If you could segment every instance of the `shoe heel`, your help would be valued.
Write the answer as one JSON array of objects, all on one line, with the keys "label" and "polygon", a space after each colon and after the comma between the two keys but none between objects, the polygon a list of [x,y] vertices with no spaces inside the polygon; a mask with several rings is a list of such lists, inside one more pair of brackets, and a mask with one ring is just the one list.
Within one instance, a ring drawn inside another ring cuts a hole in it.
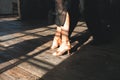
[{"label": "shoe heel", "polygon": [[70,55],[70,50],[69,51],[68,49],[67,54]]},{"label": "shoe heel", "polygon": [[68,44],[68,49],[67,54],[70,55],[70,53],[71,45],[69,41]]}]

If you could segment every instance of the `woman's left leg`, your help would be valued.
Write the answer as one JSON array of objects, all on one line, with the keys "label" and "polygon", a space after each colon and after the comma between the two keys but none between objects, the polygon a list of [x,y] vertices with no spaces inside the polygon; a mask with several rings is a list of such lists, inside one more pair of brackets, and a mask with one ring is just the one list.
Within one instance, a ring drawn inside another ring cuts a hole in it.
[{"label": "woman's left leg", "polygon": [[57,24],[59,28],[61,28],[60,36],[61,38],[61,43],[58,49],[55,53],[52,54],[55,56],[59,56],[63,54],[67,51],[69,52],[70,48],[70,44],[68,36],[69,34],[70,20],[70,19],[69,15],[68,10],[70,7],[70,1],[72,0],[56,0],[56,7],[57,17],[56,15],[57,20],[56,24]]},{"label": "woman's left leg", "polygon": [[69,13],[67,13],[66,16],[65,22],[63,26],[61,26],[61,38],[62,42],[60,46],[56,52],[52,54],[55,56],[59,56],[63,54],[67,51],[69,55],[70,53],[71,46],[70,43],[69,39],[68,35],[69,37],[69,32],[70,22]]},{"label": "woman's left leg", "polygon": [[60,46],[56,52],[52,54],[55,56],[59,56],[63,54],[67,51],[69,55],[70,53],[71,46],[70,43],[68,35],[69,37],[69,31],[70,21],[69,14],[67,13],[65,22],[63,26],[61,28],[61,36],[62,42]]}]

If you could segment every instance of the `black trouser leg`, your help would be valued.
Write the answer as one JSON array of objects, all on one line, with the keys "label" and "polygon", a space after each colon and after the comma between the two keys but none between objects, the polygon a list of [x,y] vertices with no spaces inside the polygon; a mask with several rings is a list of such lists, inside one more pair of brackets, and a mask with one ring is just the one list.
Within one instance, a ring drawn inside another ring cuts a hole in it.
[{"label": "black trouser leg", "polygon": [[108,34],[107,31],[107,24],[106,21],[107,23],[106,19],[107,20],[105,16],[107,16],[106,13],[107,12],[103,12],[106,10],[106,6],[104,2],[104,0],[96,0],[92,1],[88,0],[85,0],[85,8],[84,15],[85,13],[85,18],[88,28],[90,31],[94,39],[98,41],[105,41],[103,40],[107,39],[108,36],[106,35]]},{"label": "black trouser leg", "polygon": [[70,19],[70,24],[69,37],[70,37],[74,29],[75,28],[80,17],[79,3],[79,0],[74,0],[76,1],[72,0],[71,3],[69,11]]},{"label": "black trouser leg", "polygon": [[79,9],[79,0],[56,0],[56,10],[57,14],[56,19],[56,24],[59,26],[63,26],[65,22],[66,14],[68,12],[70,19],[70,24],[69,33],[69,37],[70,37],[73,31],[76,26],[77,23],[79,19],[79,14],[80,16],[79,12],[80,14]]}]

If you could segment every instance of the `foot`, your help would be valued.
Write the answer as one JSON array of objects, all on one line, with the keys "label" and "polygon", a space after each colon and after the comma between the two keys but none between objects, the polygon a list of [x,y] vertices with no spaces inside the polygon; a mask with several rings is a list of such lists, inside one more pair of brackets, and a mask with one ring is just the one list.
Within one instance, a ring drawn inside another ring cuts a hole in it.
[{"label": "foot", "polygon": [[60,37],[58,38],[59,37],[54,37],[53,42],[51,48],[52,49],[54,49],[58,47],[61,43],[61,38]]},{"label": "foot", "polygon": [[63,42],[56,52],[51,55],[56,56],[60,56],[64,54],[66,52],[68,52],[69,56],[70,54],[70,48],[71,50],[70,42],[65,42],[64,44]]}]

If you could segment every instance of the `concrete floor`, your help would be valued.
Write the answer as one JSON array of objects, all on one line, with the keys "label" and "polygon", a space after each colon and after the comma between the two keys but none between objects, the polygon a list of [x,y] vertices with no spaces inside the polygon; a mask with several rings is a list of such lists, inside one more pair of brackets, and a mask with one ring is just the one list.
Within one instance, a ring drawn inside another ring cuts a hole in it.
[{"label": "concrete floor", "polygon": [[71,57],[66,54],[62,56],[58,57],[55,57],[50,54],[56,50],[50,50],[50,48],[54,34],[56,25],[48,25],[45,23],[37,21],[22,22],[14,19],[8,18],[10,19],[1,19],[0,22],[0,74],[0,80],[120,80],[120,49],[119,45],[120,41],[120,38],[114,39],[112,43],[108,44],[105,44],[97,46],[90,45],[90,42],[92,39],[87,31],[86,32],[87,28],[84,22],[79,22],[77,26],[72,35],[72,40],[71,42],[72,46]]}]

